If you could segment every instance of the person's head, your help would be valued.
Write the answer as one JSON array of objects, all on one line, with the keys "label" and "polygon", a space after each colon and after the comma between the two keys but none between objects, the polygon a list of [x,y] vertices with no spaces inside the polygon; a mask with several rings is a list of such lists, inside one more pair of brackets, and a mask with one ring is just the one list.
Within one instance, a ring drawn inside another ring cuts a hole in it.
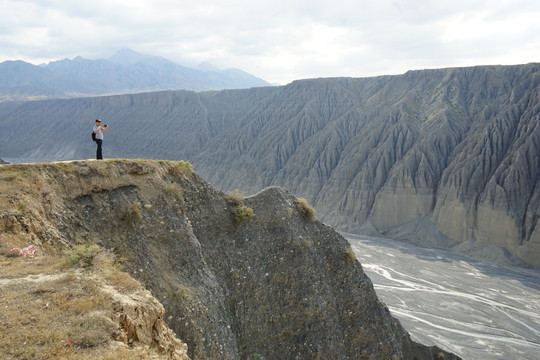
[{"label": "person's head", "polygon": [[101,120],[100,119],[96,119],[96,125],[99,125],[97,126],[101,125]]}]

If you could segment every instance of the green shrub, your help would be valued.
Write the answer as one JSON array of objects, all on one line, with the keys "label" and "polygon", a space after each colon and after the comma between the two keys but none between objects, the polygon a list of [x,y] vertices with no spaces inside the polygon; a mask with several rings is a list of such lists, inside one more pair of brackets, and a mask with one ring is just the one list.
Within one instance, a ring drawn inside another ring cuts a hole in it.
[{"label": "green shrub", "polygon": [[346,263],[351,263],[355,262],[356,258],[354,252],[351,247],[347,247],[344,252],[344,259]]},{"label": "green shrub", "polygon": [[193,173],[193,169],[192,164],[186,161],[181,160],[177,162],[169,169],[169,173],[181,177],[188,176],[192,174]]},{"label": "green shrub", "polygon": [[241,207],[236,207],[232,209],[233,217],[233,222],[237,225],[241,224],[242,223],[255,215],[252,208],[245,206],[239,206]]},{"label": "green shrub", "polygon": [[64,250],[63,253],[64,256],[63,261],[64,265],[69,267],[80,266],[87,267],[91,266],[94,259],[98,254],[101,251],[98,245],[94,244],[80,244],[82,245],[77,245],[73,248]]},{"label": "green shrub", "polygon": [[236,189],[226,195],[225,199],[230,206],[234,207],[238,207],[243,206],[245,193],[239,191],[239,190]]},{"label": "green shrub", "polygon": [[238,190],[234,190],[233,192],[229,193],[224,198],[231,208],[233,222],[235,225],[239,225],[250,218],[254,216],[253,209],[244,205],[244,194]]},{"label": "green shrub", "polygon": [[304,220],[304,221],[309,222],[307,223],[312,222],[315,218],[315,211],[313,207],[309,205],[309,204],[306,199],[302,198],[298,198],[297,201],[296,205],[297,209]]},{"label": "green shrub", "polygon": [[308,240],[303,240],[301,244],[303,248],[304,248],[308,249],[312,247],[312,242]]}]

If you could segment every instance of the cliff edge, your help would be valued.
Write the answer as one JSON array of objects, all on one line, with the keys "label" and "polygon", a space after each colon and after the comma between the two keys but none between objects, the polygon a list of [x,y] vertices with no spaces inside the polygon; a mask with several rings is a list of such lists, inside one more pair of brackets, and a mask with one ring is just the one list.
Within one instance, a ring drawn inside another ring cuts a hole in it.
[{"label": "cliff edge", "polygon": [[[145,339],[162,356],[182,356],[183,342],[187,343],[187,355],[192,359],[407,359],[459,358],[438,348],[417,344],[377,297],[372,285],[345,239],[334,230],[311,217],[309,205],[300,201],[282,188],[272,187],[248,198],[236,193],[225,194],[215,189],[193,172],[188,162],[111,160],[0,166],[0,243],[5,251],[32,243],[37,249],[33,256],[54,258],[55,254],[76,258],[80,267],[64,271],[72,275],[66,275],[52,265],[46,267],[51,276],[66,276],[82,290],[98,286],[79,283],[93,278],[84,272],[100,263],[98,254],[106,253],[122,262],[126,270],[149,290],[146,303],[161,302],[153,308],[136,306],[116,312],[120,303],[110,300],[109,319],[116,319],[112,326],[115,339],[130,344],[128,334],[137,333],[138,322],[121,320],[134,318],[131,314],[154,314],[150,333],[136,338]],[[160,343],[156,328],[168,336],[174,332],[180,340]],[[22,257],[0,257],[3,269]],[[9,331],[10,323],[1,316],[0,326]],[[101,289],[97,294],[108,300],[112,294]],[[32,294],[54,294],[52,287]],[[0,286],[7,286],[4,280],[0,280]]]}]

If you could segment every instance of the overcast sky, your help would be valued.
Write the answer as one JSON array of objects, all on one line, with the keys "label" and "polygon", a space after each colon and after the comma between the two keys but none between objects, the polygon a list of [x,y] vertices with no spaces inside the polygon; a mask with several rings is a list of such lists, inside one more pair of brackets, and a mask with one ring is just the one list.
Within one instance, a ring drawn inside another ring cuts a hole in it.
[{"label": "overcast sky", "polygon": [[7,60],[23,60],[36,64],[79,56],[89,59],[107,58],[124,47],[143,53],[162,56],[186,66],[195,66],[205,60],[222,69],[233,67],[241,69],[270,82],[285,84],[297,79],[340,76],[359,77],[403,73],[409,70],[463,66],[540,62],[540,0],[408,0],[209,0],[0,0],[0,62]]}]

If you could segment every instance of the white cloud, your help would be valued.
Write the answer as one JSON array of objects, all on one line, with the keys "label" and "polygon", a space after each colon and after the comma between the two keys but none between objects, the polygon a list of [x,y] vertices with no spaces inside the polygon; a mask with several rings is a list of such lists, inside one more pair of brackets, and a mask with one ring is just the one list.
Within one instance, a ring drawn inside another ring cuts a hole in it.
[{"label": "white cloud", "polygon": [[225,0],[171,0],[1,0],[0,25],[0,60],[21,59],[35,63],[80,56],[92,59],[108,57],[121,48],[131,48],[137,51],[162,56],[189,66],[206,60],[221,68],[236,67],[268,80],[286,83],[299,78],[338,76],[367,76],[398,73],[413,69],[484,64],[540,62],[540,30],[539,25],[540,3],[535,0],[495,0],[491,1],[465,0],[382,0],[378,1],[328,0]]}]

